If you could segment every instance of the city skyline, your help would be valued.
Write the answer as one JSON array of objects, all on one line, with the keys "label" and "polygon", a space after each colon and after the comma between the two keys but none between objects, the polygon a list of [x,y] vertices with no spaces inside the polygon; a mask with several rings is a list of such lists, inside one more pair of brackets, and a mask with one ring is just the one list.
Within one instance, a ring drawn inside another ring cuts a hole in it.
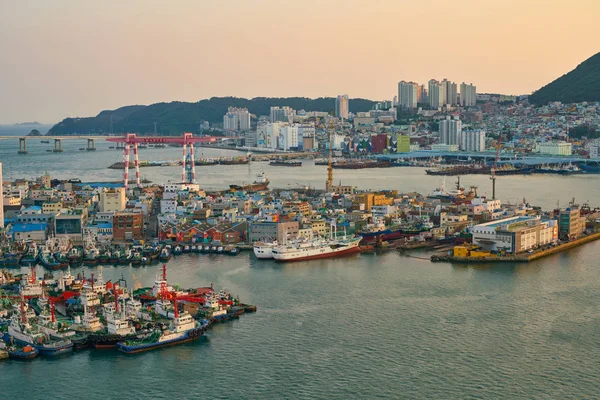
[{"label": "city skyline", "polygon": [[[128,105],[176,101],[196,101],[214,96],[259,97],[334,97],[341,93],[349,93],[351,97],[378,100],[392,99],[401,80],[426,82],[433,77],[446,77],[456,82],[474,82],[479,93],[527,94],[558,78],[598,51],[593,30],[600,3],[584,0],[565,9],[561,5],[533,0],[523,4],[512,1],[488,4],[467,0],[448,3],[435,0],[420,3],[383,1],[375,3],[363,1],[305,2],[301,4],[283,4],[270,0],[228,6],[212,2],[200,4],[186,1],[166,5],[156,1],[144,1],[89,3],[54,2],[50,5],[34,1],[3,4],[0,13],[0,49],[2,53],[4,97],[0,101],[0,123],[16,123],[33,120],[53,124],[68,116],[81,117],[97,115],[100,111]],[[413,40],[398,41],[398,17],[413,15],[402,20],[406,30],[420,33]],[[453,35],[446,36],[446,26],[432,22],[456,21]],[[565,30],[554,29],[567,19],[579,21]],[[432,30],[422,31],[423,20],[431,21]],[[311,26],[311,31],[295,28],[301,26]],[[448,41],[440,41],[442,32]]]}]

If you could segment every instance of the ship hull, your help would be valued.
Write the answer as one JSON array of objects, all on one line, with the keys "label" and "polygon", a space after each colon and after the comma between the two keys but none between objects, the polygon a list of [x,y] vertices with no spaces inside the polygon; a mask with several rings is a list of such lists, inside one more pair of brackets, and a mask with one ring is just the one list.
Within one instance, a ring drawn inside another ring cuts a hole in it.
[{"label": "ship hull", "polygon": [[330,251],[322,253],[307,255],[288,255],[290,256],[283,255],[279,256],[274,254],[275,261],[280,262],[306,261],[311,260],[329,258],[335,258],[355,254],[360,252],[360,248],[359,249],[358,245],[343,249]]},{"label": "ship hull", "polygon": [[134,354],[148,351],[164,347],[175,345],[192,341],[197,339],[204,334],[206,327],[199,327],[186,332],[184,333],[186,334],[178,338],[173,339],[160,342],[151,343],[135,345],[127,345],[126,342],[121,342],[117,343],[117,350],[127,354]]}]

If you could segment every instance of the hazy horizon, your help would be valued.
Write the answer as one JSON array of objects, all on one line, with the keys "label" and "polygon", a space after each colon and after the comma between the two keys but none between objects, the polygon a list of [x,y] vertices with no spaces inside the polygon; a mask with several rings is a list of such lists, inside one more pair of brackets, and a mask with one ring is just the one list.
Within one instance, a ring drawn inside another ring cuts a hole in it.
[{"label": "hazy horizon", "polygon": [[26,121],[57,122],[68,116],[79,117],[95,116],[101,111],[127,105],[177,101],[195,101],[212,97],[331,97],[341,94],[376,100],[392,99],[399,80],[410,80],[423,83],[432,78],[474,83],[479,93],[527,94],[556,79],[599,51],[597,44],[596,16],[600,14],[600,1],[582,0],[564,7],[565,2],[534,0],[523,1],[429,0],[344,0],[286,2],[266,0],[220,2],[183,0],[166,3],[156,0],[144,0],[89,2],[22,0],[0,4],[0,82],[5,96],[0,97],[0,125]]}]

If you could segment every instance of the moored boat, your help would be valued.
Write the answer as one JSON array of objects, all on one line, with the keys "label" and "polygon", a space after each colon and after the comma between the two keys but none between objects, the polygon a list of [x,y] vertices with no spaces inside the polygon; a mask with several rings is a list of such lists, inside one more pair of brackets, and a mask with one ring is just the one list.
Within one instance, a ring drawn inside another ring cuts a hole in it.
[{"label": "moored boat", "polygon": [[174,312],[175,310],[175,316],[169,326],[162,329],[157,327],[152,334],[143,340],[128,340],[117,343],[117,349],[122,352],[128,354],[132,354],[187,342],[197,339],[203,335],[208,325],[208,321],[204,320],[200,322],[195,321],[187,311],[179,313],[177,309],[177,304],[175,303]]}]

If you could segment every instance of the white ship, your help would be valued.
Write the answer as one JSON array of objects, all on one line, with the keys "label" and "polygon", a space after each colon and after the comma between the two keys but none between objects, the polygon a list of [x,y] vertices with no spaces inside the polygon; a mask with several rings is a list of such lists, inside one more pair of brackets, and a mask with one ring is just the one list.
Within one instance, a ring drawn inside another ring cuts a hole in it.
[{"label": "white ship", "polygon": [[256,242],[253,247],[253,251],[256,257],[260,259],[268,259],[273,258],[272,249],[278,245],[276,240],[275,241],[270,243],[264,242]]},{"label": "white ship", "polygon": [[281,262],[310,260],[315,259],[337,257],[360,252],[359,244],[361,239],[360,237],[347,238],[345,234],[342,238],[336,238],[336,228],[332,225],[330,239],[321,239],[302,241],[296,241],[291,243],[276,247],[272,249],[273,258],[277,261]]}]

